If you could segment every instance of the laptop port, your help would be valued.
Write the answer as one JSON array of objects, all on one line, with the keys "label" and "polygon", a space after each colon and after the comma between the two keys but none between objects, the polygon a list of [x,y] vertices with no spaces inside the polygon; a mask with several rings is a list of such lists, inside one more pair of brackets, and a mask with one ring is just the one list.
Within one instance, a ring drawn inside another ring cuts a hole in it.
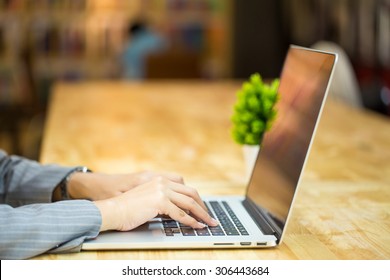
[{"label": "laptop port", "polygon": [[240,245],[244,246],[248,246],[251,245],[251,242],[240,242]]},{"label": "laptop port", "polygon": [[267,244],[267,242],[259,242],[258,241],[257,246],[266,246]]}]

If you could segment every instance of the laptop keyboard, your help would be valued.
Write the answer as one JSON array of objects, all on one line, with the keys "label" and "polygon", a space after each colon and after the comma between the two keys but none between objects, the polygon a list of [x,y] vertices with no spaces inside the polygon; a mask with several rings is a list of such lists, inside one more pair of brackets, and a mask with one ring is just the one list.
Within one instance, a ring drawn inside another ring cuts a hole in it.
[{"label": "laptop keyboard", "polygon": [[[202,229],[194,229],[181,223],[179,223],[174,220],[164,220],[163,225],[166,236],[173,236],[177,234],[180,234],[184,236],[225,236],[250,235],[237,217],[226,201],[221,202],[215,201],[210,201],[210,205],[213,211],[206,205],[208,209],[209,214],[215,219],[219,221],[219,225],[215,227],[206,227]],[[214,216],[213,212],[216,214]]]}]

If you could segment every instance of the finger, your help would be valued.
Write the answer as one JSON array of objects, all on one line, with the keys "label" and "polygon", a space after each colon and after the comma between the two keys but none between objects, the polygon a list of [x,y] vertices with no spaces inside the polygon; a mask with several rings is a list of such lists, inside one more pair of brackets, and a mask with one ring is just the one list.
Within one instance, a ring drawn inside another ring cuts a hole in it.
[{"label": "finger", "polygon": [[189,215],[182,209],[181,209],[173,203],[171,201],[167,206],[167,210],[165,214],[169,216],[173,219],[183,224],[191,227],[197,229],[203,228],[206,226],[205,225],[199,222],[194,218]]},{"label": "finger", "polygon": [[184,180],[183,177],[175,173],[167,172],[160,172],[158,173],[150,171],[145,171],[138,173],[138,175],[141,179],[141,182],[144,183],[149,181],[158,177],[162,177],[167,179],[170,181],[181,184],[184,184]]},{"label": "finger", "polygon": [[201,206],[204,210],[205,211],[207,211],[207,208],[204,203],[197,191],[197,190],[191,187],[185,185],[179,184],[172,184],[171,187],[172,190],[176,192],[184,195],[191,198],[196,201],[197,204]]},{"label": "finger", "polygon": [[175,173],[165,172],[164,173],[160,173],[159,175],[164,177],[173,182],[181,184],[184,184],[184,180],[183,177]]},{"label": "finger", "polygon": [[210,226],[217,226],[218,222],[211,217],[208,213],[208,212],[203,209],[193,198],[176,192],[173,192],[169,194],[170,198],[171,201],[177,206],[184,211],[189,210],[192,215],[204,222]]}]

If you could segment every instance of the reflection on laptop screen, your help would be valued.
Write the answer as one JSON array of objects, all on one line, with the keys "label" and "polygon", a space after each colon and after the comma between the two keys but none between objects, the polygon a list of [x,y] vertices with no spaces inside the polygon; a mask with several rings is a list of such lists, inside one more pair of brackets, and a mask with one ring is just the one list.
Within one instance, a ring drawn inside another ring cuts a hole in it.
[{"label": "reflection on laptop screen", "polygon": [[261,145],[260,151],[247,192],[247,198],[270,213],[283,223],[279,226],[283,229],[293,198],[311,141],[327,88],[330,77],[335,60],[335,55],[295,47],[291,47],[287,55],[282,73],[279,89],[280,98],[276,106],[277,110],[277,116],[270,130],[266,133]]}]

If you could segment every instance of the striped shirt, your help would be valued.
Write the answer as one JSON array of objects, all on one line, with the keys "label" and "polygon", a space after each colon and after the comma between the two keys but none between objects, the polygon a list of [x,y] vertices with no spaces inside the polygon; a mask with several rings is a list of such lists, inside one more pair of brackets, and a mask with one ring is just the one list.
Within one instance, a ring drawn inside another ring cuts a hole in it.
[{"label": "striped shirt", "polygon": [[72,169],[53,165],[42,165],[34,161],[15,156],[8,156],[0,149],[0,259],[26,259],[46,252],[55,253],[80,251],[82,243],[87,239],[94,238],[98,235],[101,224],[101,216],[99,210],[91,201],[83,200],[70,200],[51,203],[53,190],[59,183]]}]

